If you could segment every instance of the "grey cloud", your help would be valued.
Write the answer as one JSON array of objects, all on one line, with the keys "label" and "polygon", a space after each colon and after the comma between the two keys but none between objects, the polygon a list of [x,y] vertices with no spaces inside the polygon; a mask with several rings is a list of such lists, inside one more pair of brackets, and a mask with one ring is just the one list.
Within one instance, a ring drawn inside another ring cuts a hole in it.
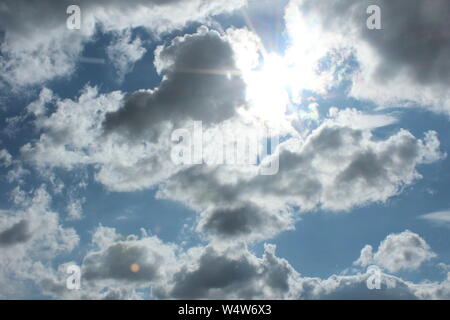
[{"label": "grey cloud", "polygon": [[365,300],[382,299],[389,300],[426,298],[431,299],[445,299],[449,291],[448,280],[438,283],[415,284],[385,273],[381,273],[381,288],[376,290],[369,290],[367,283],[372,273],[360,273],[349,275],[333,275],[325,279],[302,276],[284,259],[275,256],[275,246],[266,244],[263,256],[260,260],[244,249],[233,248],[233,255],[229,251],[220,252],[211,247],[206,247],[200,254],[189,261],[189,268],[183,267],[177,271],[169,282],[156,288],[157,298],[186,299],[292,299]]},{"label": "grey cloud", "polygon": [[377,184],[379,182],[383,183],[387,178],[388,171],[384,168],[382,163],[379,160],[377,155],[371,150],[370,151],[364,152],[356,156],[356,157],[349,165],[336,179],[341,183],[349,182],[356,179],[364,179],[366,183],[373,185]]},{"label": "grey cloud", "polygon": [[234,248],[235,254],[230,251],[220,252],[212,247],[206,247],[195,260],[196,267],[188,269],[184,267],[176,273],[171,281],[171,287],[157,289],[160,298],[203,299],[240,299],[275,298],[279,299],[290,297],[291,281],[297,274],[293,268],[286,261],[275,256],[275,246],[266,245],[262,259],[258,259],[243,248]]},{"label": "grey cloud", "polygon": [[[83,268],[84,278],[89,277],[83,283],[83,288],[74,296],[62,288],[64,281],[53,276],[40,279],[40,284],[47,294],[62,298],[99,299],[138,299],[143,297],[136,289],[148,289],[151,281],[154,297],[158,299],[359,299],[448,299],[450,291],[450,278],[439,282],[427,282],[416,284],[385,273],[381,273],[381,289],[371,290],[366,285],[372,273],[337,274],[326,278],[314,278],[302,275],[293,268],[288,261],[277,256],[275,245],[265,244],[262,257],[257,257],[244,246],[237,244],[226,247],[216,247],[211,244],[204,247],[195,247],[168,258],[168,246],[155,238],[129,239],[125,241],[117,240],[116,235],[108,233],[107,240],[96,244],[105,249],[94,254],[88,253]],[[151,261],[153,266],[158,265],[159,272],[155,273],[150,272],[141,278],[130,277],[125,270],[132,261],[139,261],[144,268]],[[85,274],[94,268],[97,274],[94,278]],[[417,245],[421,243],[407,237],[410,244]],[[142,258],[153,256],[157,252],[162,256],[149,259]],[[101,280],[118,280],[120,285],[113,281],[97,283]],[[384,242],[393,237],[389,235]],[[105,228],[100,228],[103,235]],[[108,264],[115,265],[111,269]]]},{"label": "grey cloud", "polygon": [[31,238],[31,234],[29,228],[29,224],[26,220],[22,220],[15,224],[8,229],[0,233],[0,246],[9,246],[25,242]]},{"label": "grey cloud", "polygon": [[175,298],[186,299],[193,299],[204,298],[210,296],[210,291],[219,290],[229,290],[232,292],[239,287],[245,286],[249,282],[256,276],[256,271],[254,266],[245,258],[237,260],[227,258],[218,254],[211,250],[207,250],[199,260],[197,269],[193,271],[184,269],[175,275],[174,279],[175,285],[170,295]]},{"label": "grey cloud", "polygon": [[[233,74],[236,69],[233,51],[226,39],[222,38],[218,32],[201,28],[197,34],[184,36],[176,39],[170,45],[157,50],[156,65],[161,64],[164,77],[159,87],[152,91],[140,91],[129,94],[125,97],[122,108],[115,112],[107,114],[104,123],[105,133],[118,132],[132,137],[141,136],[146,133],[151,139],[157,138],[161,123],[166,122],[179,123],[184,120],[194,120],[201,121],[205,124],[218,123],[232,117],[235,113],[235,109],[243,104],[245,100],[245,84],[240,76]],[[225,75],[229,72],[230,76]]]},{"label": "grey cloud", "polygon": [[[123,242],[119,242],[109,247],[103,252],[90,253],[83,261],[83,275],[86,280],[98,280],[111,279],[129,281],[150,281],[157,276],[159,265],[161,261],[158,256],[146,247]],[[131,269],[132,264],[139,264],[139,271],[134,273]]]},{"label": "grey cloud", "polygon": [[[387,0],[369,1],[341,0],[331,2],[325,1],[303,0],[300,7],[307,13],[314,12],[319,14],[323,26],[329,30],[340,32],[350,32],[357,31],[363,41],[367,42],[378,54],[382,62],[377,66],[376,79],[381,82],[396,76],[398,73],[405,72],[419,83],[424,84],[433,84],[448,85],[450,81],[450,28],[450,7],[447,0],[438,0],[430,2],[426,2],[419,0],[403,0],[391,1]],[[368,6],[375,4],[381,8],[382,20],[382,30],[377,31],[369,30],[366,26],[367,15],[366,10]]]},{"label": "grey cloud", "polygon": [[220,208],[213,211],[205,220],[206,220],[203,226],[204,229],[210,229],[219,234],[225,237],[230,236],[243,235],[256,228],[260,228],[263,222],[257,208],[250,206],[241,206],[237,208]]},{"label": "grey cloud", "polygon": [[290,215],[265,210],[251,203],[243,203],[233,206],[227,206],[214,208],[203,213],[197,229],[208,233],[215,237],[217,237],[221,240],[241,238],[241,239],[254,240],[260,238],[266,238],[275,235],[281,230],[291,229],[292,221]]}]

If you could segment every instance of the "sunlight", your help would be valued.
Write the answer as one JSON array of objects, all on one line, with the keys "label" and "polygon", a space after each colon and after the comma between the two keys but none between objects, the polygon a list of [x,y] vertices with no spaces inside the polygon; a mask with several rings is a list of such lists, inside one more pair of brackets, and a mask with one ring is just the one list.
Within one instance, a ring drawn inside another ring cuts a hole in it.
[{"label": "sunlight", "polygon": [[251,106],[249,112],[260,120],[274,124],[280,125],[285,119],[288,103],[289,105],[289,89],[292,77],[291,71],[286,64],[283,57],[272,53],[264,55],[264,60],[260,69],[252,71],[243,76],[247,84],[247,98]]}]

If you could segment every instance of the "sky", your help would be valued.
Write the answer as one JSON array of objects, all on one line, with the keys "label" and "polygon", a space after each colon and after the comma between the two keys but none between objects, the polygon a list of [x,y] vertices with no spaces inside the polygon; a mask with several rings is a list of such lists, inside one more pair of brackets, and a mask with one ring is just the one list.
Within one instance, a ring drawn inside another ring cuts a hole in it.
[{"label": "sky", "polygon": [[450,3],[446,0],[423,1],[419,0],[214,0],[50,1],[1,0],[0,13],[0,299],[450,299],[450,54]]}]

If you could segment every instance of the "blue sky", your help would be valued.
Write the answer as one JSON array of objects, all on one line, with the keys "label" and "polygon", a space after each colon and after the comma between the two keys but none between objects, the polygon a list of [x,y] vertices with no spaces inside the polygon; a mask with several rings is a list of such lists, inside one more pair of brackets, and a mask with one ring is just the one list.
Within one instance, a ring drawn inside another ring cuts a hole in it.
[{"label": "blue sky", "polygon": [[[0,29],[6,32],[0,48],[0,253],[0,299],[118,299],[237,298],[284,299],[375,298],[450,299],[450,245],[448,237],[450,216],[450,132],[449,59],[448,21],[442,13],[449,10],[445,0],[422,12],[420,1],[398,1],[398,7],[379,0],[382,30],[369,30],[366,25],[368,1],[341,0],[327,7],[326,1],[299,0],[267,1],[174,1],[163,4],[153,1],[136,0],[127,4],[78,1],[83,22],[79,30],[67,30],[65,4],[46,1],[31,8],[23,1],[6,1],[0,14]],[[217,154],[219,141],[214,130],[226,127],[242,136],[263,126],[280,139],[280,148],[272,150],[272,156],[279,160],[279,172],[266,176],[257,173],[262,162],[247,166],[192,164],[177,166],[170,160],[172,130],[191,126],[193,121],[201,121],[209,134],[204,133],[204,153]],[[81,289],[68,290],[66,268],[70,265],[81,266]],[[370,264],[382,270],[381,289],[368,289]],[[393,21],[397,13],[408,5],[401,23]],[[432,30],[437,37],[426,37]],[[138,272],[129,267],[138,264]],[[387,279],[396,284],[390,288]]]}]

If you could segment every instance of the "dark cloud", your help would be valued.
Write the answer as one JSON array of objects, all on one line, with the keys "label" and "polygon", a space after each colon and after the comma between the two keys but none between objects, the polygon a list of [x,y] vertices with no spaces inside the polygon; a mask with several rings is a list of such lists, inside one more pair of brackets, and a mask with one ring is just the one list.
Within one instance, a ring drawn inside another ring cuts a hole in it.
[{"label": "dark cloud", "polygon": [[22,220],[11,227],[7,229],[0,233],[0,246],[9,246],[25,242],[31,238],[31,234],[29,228],[29,224],[26,220]]},{"label": "dark cloud", "polygon": [[276,211],[265,210],[251,203],[242,203],[242,204],[220,207],[203,212],[199,225],[198,230],[206,232],[213,236],[222,240],[227,239],[247,239],[251,240],[263,237],[273,236],[281,230],[288,229],[292,221],[288,216],[281,214]]},{"label": "dark cloud", "polygon": [[210,249],[205,252],[200,259],[196,270],[190,271],[185,268],[174,276],[175,285],[171,293],[171,297],[182,299],[192,299],[205,298],[210,296],[210,291],[219,290],[229,290],[233,291],[233,287],[240,287],[244,286],[256,276],[256,272],[255,267],[245,257],[241,259],[231,259],[225,256],[219,254]]},{"label": "dark cloud", "polygon": [[115,112],[105,115],[104,128],[106,133],[119,132],[133,137],[145,134],[152,139],[156,138],[163,122],[179,123],[184,120],[193,120],[202,121],[205,125],[222,122],[235,114],[235,109],[243,104],[245,100],[245,85],[241,77],[235,73],[236,68],[233,51],[227,40],[222,38],[219,33],[202,28],[199,33],[175,39],[172,43],[157,53],[156,64],[161,64],[164,77],[159,87],[152,91],[140,91],[126,95],[122,108]]},{"label": "dark cloud", "polygon": [[297,274],[286,261],[275,256],[275,247],[267,244],[262,259],[258,259],[247,251],[240,248],[232,249],[239,254],[228,252],[220,252],[211,247],[206,247],[198,258],[195,269],[184,267],[174,275],[171,288],[164,290],[158,289],[161,298],[190,299],[249,299],[274,297],[278,298],[287,297],[291,289],[290,279]]},{"label": "dark cloud", "polygon": [[[378,55],[380,62],[377,66],[375,80],[381,82],[391,79],[401,73],[405,73],[419,84],[428,85],[448,85],[450,81],[450,18],[450,4],[448,0],[423,1],[419,0],[400,0],[392,1],[388,0],[368,1],[346,0],[330,1],[303,0],[300,7],[306,15],[314,11],[320,18],[323,26],[330,31],[346,34],[358,34],[361,40],[369,44]],[[367,15],[366,10],[369,5],[378,5],[381,9],[382,30],[369,30],[366,26]]]},{"label": "dark cloud", "polygon": [[263,223],[260,214],[259,216],[260,209],[253,206],[244,206],[246,205],[235,208],[220,208],[211,212],[204,223],[203,228],[207,230],[210,230],[224,237],[231,236],[235,236],[247,234],[256,228],[260,228]]},{"label": "dark cloud", "polygon": [[[154,259],[153,252],[145,246],[134,245],[126,242],[119,242],[108,247],[105,251],[92,253],[85,258],[83,262],[83,277],[87,280],[100,280],[111,279],[129,281],[150,281],[156,277],[161,260]],[[138,272],[133,272],[131,268],[132,264],[139,266]]]}]

